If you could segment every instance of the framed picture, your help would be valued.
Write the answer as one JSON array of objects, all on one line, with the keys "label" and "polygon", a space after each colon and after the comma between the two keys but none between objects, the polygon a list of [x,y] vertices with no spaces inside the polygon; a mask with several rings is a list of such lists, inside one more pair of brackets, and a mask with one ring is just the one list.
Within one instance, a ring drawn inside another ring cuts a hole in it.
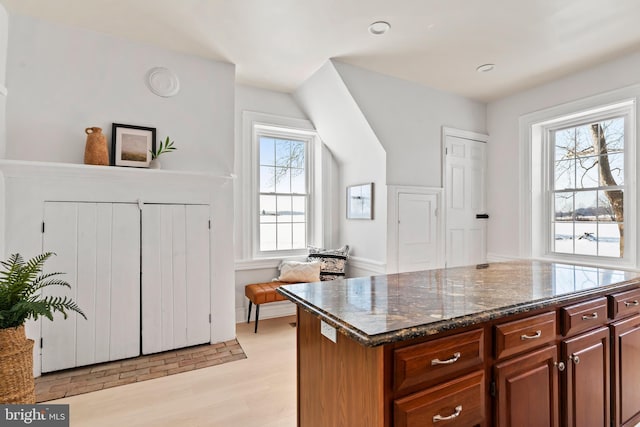
[{"label": "framed picture", "polygon": [[151,151],[155,150],[156,140],[156,128],[144,127],[123,124],[113,123],[112,130],[112,139],[111,164],[116,166],[137,167],[145,168],[149,166],[151,159]]},{"label": "framed picture", "polygon": [[347,213],[347,219],[373,219],[373,207],[374,185],[373,183],[369,183],[365,184],[347,186],[347,201],[346,205]]}]

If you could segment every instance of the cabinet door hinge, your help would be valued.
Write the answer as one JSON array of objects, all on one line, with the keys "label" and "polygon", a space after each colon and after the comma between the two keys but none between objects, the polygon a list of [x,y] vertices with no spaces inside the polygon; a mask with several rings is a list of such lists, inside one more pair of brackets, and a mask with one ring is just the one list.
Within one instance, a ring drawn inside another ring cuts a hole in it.
[{"label": "cabinet door hinge", "polygon": [[43,339],[41,336],[40,341],[40,347],[42,350],[43,346]]},{"label": "cabinet door hinge", "polygon": [[208,315],[209,321],[210,325],[212,321],[212,319],[211,314]]},{"label": "cabinet door hinge", "polygon": [[41,232],[44,233],[45,233],[45,222],[43,221],[41,225]]},{"label": "cabinet door hinge", "polygon": [[496,397],[496,386],[495,381],[492,381],[490,384],[490,393],[491,397]]},{"label": "cabinet door hinge", "polygon": [[208,223],[208,228],[210,231],[211,227],[211,221],[209,218]]}]

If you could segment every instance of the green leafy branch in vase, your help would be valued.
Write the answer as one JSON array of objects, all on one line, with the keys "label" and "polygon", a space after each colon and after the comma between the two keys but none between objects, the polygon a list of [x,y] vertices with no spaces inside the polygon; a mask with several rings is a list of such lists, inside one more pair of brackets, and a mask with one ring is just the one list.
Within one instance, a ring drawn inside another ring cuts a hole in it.
[{"label": "green leafy branch in vase", "polygon": [[162,154],[170,152],[176,150],[176,147],[174,147],[174,141],[170,140],[168,136],[165,141],[160,141],[160,143],[156,148],[155,150],[150,150],[150,152],[152,156],[152,160],[156,159],[157,158]]}]

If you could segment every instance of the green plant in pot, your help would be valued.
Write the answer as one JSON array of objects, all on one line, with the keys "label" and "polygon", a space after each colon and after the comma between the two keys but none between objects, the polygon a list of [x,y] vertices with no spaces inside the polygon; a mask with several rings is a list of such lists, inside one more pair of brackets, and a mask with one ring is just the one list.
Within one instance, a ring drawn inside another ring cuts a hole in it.
[{"label": "green plant in pot", "polygon": [[150,168],[155,169],[160,169],[161,167],[160,161],[157,159],[160,155],[174,151],[177,149],[174,145],[174,141],[173,141],[167,136],[165,140],[160,142],[153,150],[149,150],[152,156],[152,159],[150,164]]},{"label": "green plant in pot", "polygon": [[26,338],[24,324],[27,319],[35,320],[42,315],[53,321],[53,313],[60,312],[67,318],[67,313],[72,311],[78,313],[86,319],[85,315],[72,299],[66,297],[42,295],[41,290],[50,286],[61,286],[71,288],[68,283],[55,277],[63,272],[42,273],[45,261],[55,254],[47,251],[25,262],[19,254],[13,254],[6,260],[0,262],[3,268],[0,272],[0,379],[0,404],[11,403],[35,403],[35,392],[33,372],[33,340]]}]

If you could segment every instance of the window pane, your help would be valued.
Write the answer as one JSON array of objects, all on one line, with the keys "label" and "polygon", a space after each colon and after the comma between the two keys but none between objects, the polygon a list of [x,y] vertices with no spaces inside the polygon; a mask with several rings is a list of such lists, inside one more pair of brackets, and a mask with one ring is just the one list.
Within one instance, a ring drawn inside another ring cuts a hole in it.
[{"label": "window pane", "polygon": [[610,153],[620,152],[624,150],[624,118],[621,117],[613,119],[600,122],[603,129],[605,137],[607,149]]},{"label": "window pane", "polygon": [[276,142],[276,166],[290,166],[291,160],[291,142],[286,140],[282,140],[278,139]]},{"label": "window pane", "polygon": [[612,223],[600,223],[598,226],[599,248],[598,255],[612,257],[622,257],[620,242],[620,230],[618,224]]},{"label": "window pane", "polygon": [[276,196],[260,196],[260,208],[259,206],[260,214],[260,223],[276,223]]},{"label": "window pane", "polygon": [[287,250],[292,249],[292,224],[281,224],[277,224],[278,242],[278,250]]},{"label": "window pane", "polygon": [[593,223],[587,223],[575,222],[575,253],[583,255],[598,255],[598,243],[597,224]]},{"label": "window pane", "polygon": [[293,249],[302,249],[306,248],[306,224],[302,223],[297,223],[292,225],[293,235]]},{"label": "window pane", "polygon": [[[598,191],[598,220],[601,222],[622,222],[624,217],[623,212],[623,190],[611,190],[607,191]],[[616,207],[621,206],[622,211],[617,212],[613,209],[612,200]]]},{"label": "window pane", "polygon": [[292,199],[293,204],[292,207],[293,214],[292,219],[293,222],[305,222],[306,216],[306,197],[294,196]]},{"label": "window pane", "polygon": [[260,193],[268,193],[275,192],[275,167],[261,166],[260,169]]},{"label": "window pane", "polygon": [[276,224],[260,224],[260,251],[269,251],[277,249],[276,244]]},{"label": "window pane", "polygon": [[577,185],[576,188],[594,188],[599,186],[599,161],[600,157],[578,157],[576,163],[576,181]]},{"label": "window pane", "polygon": [[582,192],[575,192],[575,220],[578,221],[590,221],[588,222],[596,221],[597,213],[597,191],[584,191]]},{"label": "window pane", "polygon": [[264,137],[260,137],[259,139],[260,149],[259,147],[260,159],[260,165],[264,165],[271,166],[275,165],[275,142],[273,138]]},{"label": "window pane", "polygon": [[591,156],[595,154],[593,147],[593,138],[592,140],[590,125],[583,125],[578,127],[574,128],[574,136],[576,147],[575,156]]},{"label": "window pane", "polygon": [[287,193],[291,192],[291,184],[290,169],[288,168],[279,167],[275,168],[276,173],[275,178],[275,191],[278,193]]},{"label": "window pane", "polygon": [[624,153],[613,154],[609,153],[607,157],[609,164],[609,168],[611,175],[615,183],[607,183],[607,185],[624,185]]},{"label": "window pane", "polygon": [[296,168],[305,168],[305,149],[306,143],[299,141],[291,141],[292,145],[291,146],[291,167]]},{"label": "window pane", "polygon": [[555,181],[555,190],[571,189],[575,188],[575,160],[573,159],[556,162],[555,165],[554,175]]},{"label": "window pane", "polygon": [[573,229],[573,222],[569,223],[554,223],[554,246],[553,251],[560,253],[566,253],[573,254],[573,238],[574,234]]},{"label": "window pane", "polygon": [[294,168],[290,169],[291,175],[291,193],[306,194],[306,178],[304,169]]},{"label": "window pane", "polygon": [[573,221],[573,215],[574,193],[571,192],[567,193],[555,193],[555,214],[554,216],[556,221]]},{"label": "window pane", "polygon": [[290,223],[292,219],[291,210],[292,212],[292,203],[291,196],[277,196],[277,216],[278,214],[277,221],[279,223]]},{"label": "window pane", "polygon": [[566,129],[564,130],[556,131],[554,135],[555,137],[555,161],[574,159],[575,147],[574,129]]}]

